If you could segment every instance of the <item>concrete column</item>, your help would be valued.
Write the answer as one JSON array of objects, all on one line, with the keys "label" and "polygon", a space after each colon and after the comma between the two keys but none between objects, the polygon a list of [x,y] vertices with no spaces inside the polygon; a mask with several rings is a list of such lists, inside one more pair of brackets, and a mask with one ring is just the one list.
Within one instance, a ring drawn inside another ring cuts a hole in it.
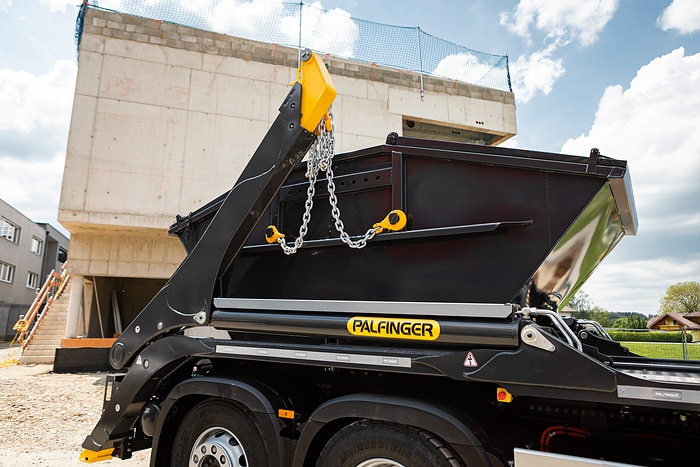
[{"label": "concrete column", "polygon": [[80,318],[80,311],[83,303],[84,276],[79,275],[71,275],[71,282],[72,280],[68,313],[66,323],[66,338],[77,338]]}]

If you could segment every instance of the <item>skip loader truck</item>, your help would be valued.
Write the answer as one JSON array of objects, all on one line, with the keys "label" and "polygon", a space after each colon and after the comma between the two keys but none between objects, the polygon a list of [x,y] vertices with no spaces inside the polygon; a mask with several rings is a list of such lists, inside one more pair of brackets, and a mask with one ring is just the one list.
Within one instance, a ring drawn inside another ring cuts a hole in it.
[{"label": "skip loader truck", "polygon": [[[169,233],[178,235],[188,254],[175,273],[115,342],[108,357],[115,372],[107,376],[102,416],[84,442],[81,460],[129,459],[135,451],[151,448],[151,466],[464,466],[468,467],[630,465],[670,466],[700,465],[700,362],[654,359],[635,355],[609,337],[597,323],[563,317],[559,311],[624,235],[636,235],[637,219],[627,162],[592,153],[576,156],[401,137],[392,132],[383,145],[334,156],[331,105],[336,93],[324,64],[310,51],[304,51],[298,75],[268,132],[231,190],[186,216],[178,216]],[[217,330],[200,337],[188,329]]]}]

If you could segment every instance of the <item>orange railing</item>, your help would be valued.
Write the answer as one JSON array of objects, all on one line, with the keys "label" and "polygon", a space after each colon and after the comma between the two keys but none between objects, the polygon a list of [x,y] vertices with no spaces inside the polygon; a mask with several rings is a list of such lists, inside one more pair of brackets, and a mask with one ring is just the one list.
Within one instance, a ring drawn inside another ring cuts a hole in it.
[{"label": "orange railing", "polygon": [[63,264],[60,274],[53,270],[51,271],[25,316],[20,318],[13,328],[17,333],[13,341],[22,345],[25,350],[50,308],[54,300],[60,296],[67,282],[69,277],[66,271],[66,263]]}]

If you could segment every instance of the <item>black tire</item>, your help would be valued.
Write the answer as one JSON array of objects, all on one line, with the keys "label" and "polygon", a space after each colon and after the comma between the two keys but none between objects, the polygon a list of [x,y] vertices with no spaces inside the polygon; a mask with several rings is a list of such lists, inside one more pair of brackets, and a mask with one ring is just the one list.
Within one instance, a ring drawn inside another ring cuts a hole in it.
[{"label": "black tire", "polygon": [[316,467],[334,467],[363,466],[374,467],[385,466],[422,467],[426,466],[437,467],[447,466],[456,467],[464,465],[445,444],[442,440],[431,433],[410,426],[366,420],[361,420],[347,426],[334,435],[324,447],[317,460]]},{"label": "black tire", "polygon": [[265,442],[260,430],[253,417],[228,402],[220,400],[208,400],[197,405],[186,415],[177,431],[173,445],[171,458],[173,467],[193,466],[206,467],[222,466],[229,467],[254,467],[269,465]]}]

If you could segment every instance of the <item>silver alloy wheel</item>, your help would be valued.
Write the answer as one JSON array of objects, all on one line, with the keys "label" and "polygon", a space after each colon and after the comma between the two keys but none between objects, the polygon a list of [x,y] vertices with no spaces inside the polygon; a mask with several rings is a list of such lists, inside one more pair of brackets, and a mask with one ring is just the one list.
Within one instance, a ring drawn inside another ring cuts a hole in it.
[{"label": "silver alloy wheel", "polygon": [[375,458],[373,459],[369,459],[362,462],[355,467],[405,467],[401,464],[393,460],[384,458]]},{"label": "silver alloy wheel", "polygon": [[203,432],[196,440],[190,453],[189,462],[189,467],[248,467],[247,457],[244,450],[237,437],[230,430],[220,427],[212,427]]}]

